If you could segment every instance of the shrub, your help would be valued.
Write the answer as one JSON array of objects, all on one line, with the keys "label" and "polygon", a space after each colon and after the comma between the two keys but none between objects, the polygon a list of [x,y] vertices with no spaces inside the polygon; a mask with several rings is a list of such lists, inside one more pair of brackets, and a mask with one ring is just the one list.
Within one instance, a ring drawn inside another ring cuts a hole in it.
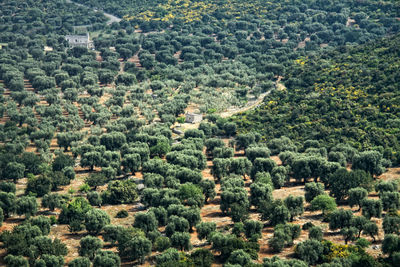
[{"label": "shrub", "polygon": [[125,218],[129,216],[128,212],[125,210],[120,210],[115,216],[115,218]]}]

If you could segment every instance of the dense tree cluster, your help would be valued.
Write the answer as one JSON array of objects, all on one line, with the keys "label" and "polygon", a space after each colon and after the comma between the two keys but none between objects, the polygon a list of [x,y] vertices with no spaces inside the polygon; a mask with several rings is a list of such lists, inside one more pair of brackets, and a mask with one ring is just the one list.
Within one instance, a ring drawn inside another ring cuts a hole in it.
[{"label": "dense tree cluster", "polygon": [[[398,73],[399,36],[368,42],[400,31],[400,8],[396,1],[271,1],[175,1],[79,0],[80,5],[67,1],[5,1],[0,4],[0,223],[7,224],[0,237],[5,252],[4,263],[8,266],[119,266],[123,263],[163,266],[209,266],[216,262],[229,266],[364,266],[396,265],[400,258],[400,195],[397,181],[377,181],[387,168],[399,164]],[[80,236],[78,256],[66,263],[63,258],[72,251],[53,234],[62,228]],[[185,121],[185,114],[194,104],[206,117],[197,127],[181,132],[171,128]],[[261,244],[269,230],[268,247],[271,252],[277,253],[292,248],[296,259],[265,258],[262,264],[257,263]],[[265,101],[254,110],[239,114],[233,119],[223,118],[217,114],[227,109],[254,103],[261,95]],[[93,38],[94,49],[70,47],[64,35],[86,33]],[[371,245],[367,238],[374,242],[382,240],[382,257],[375,259],[364,250]],[[222,218],[215,223],[200,214],[210,208],[210,203],[219,205],[216,213]],[[299,224],[305,211],[314,211],[318,226],[311,223]],[[344,245],[328,241],[324,226],[343,239]],[[282,196],[282,192],[294,185],[304,188],[304,193]],[[108,19],[99,9],[124,18],[119,22],[107,23]],[[308,239],[296,242],[303,231],[308,231]],[[354,205],[362,215],[354,215]],[[192,245],[194,236],[201,242]],[[370,197],[374,189],[378,197]]]}]

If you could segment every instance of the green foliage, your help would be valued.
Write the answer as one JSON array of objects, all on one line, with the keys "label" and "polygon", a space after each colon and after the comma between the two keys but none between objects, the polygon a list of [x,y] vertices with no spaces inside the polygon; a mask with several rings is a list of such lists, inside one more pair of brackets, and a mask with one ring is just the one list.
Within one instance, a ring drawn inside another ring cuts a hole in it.
[{"label": "green foliage", "polygon": [[52,180],[48,177],[45,175],[41,175],[38,177],[32,177],[28,179],[26,190],[27,193],[34,193],[38,197],[44,196],[44,195],[49,193],[52,187]]},{"label": "green foliage", "polygon": [[293,221],[294,217],[300,215],[304,213],[304,199],[302,196],[296,197],[292,196],[288,196],[288,197],[284,199],[285,206],[288,208],[290,214],[290,218],[289,221]]},{"label": "green foliage", "polygon": [[374,217],[379,218],[381,217],[382,211],[383,208],[382,203],[380,200],[368,199],[363,199],[361,203],[362,215],[368,218]]},{"label": "green foliage", "polygon": [[191,183],[186,183],[182,185],[181,185],[178,190],[178,196],[182,203],[185,204],[192,206],[202,207],[204,204],[204,196],[200,187]]},{"label": "green foliage", "polygon": [[216,231],[216,223],[212,222],[201,222],[200,224],[196,225],[196,229],[197,235],[200,240],[207,239],[209,238],[212,233]]},{"label": "green foliage", "polygon": [[157,251],[162,252],[171,247],[171,242],[169,238],[161,236],[157,238],[154,243],[154,249]]},{"label": "green foliage", "polygon": [[303,261],[296,259],[283,260],[278,257],[279,256],[275,256],[271,258],[264,258],[263,261],[263,266],[267,267],[280,266],[292,266],[305,267],[309,265]]},{"label": "green foliage", "polygon": [[95,191],[97,187],[97,186],[101,186],[105,184],[107,181],[107,179],[105,175],[101,173],[92,173],[87,177],[86,177],[85,181],[89,186],[94,188]]},{"label": "green foliage", "polygon": [[121,265],[121,260],[119,256],[115,253],[111,251],[107,251],[101,250],[96,252],[96,255],[93,261],[93,265],[96,266],[104,267],[111,266],[116,266],[116,267]]},{"label": "green foliage", "polygon": [[375,236],[378,235],[378,227],[376,223],[374,222],[367,222],[363,227],[363,233],[372,237],[374,242],[375,242]]},{"label": "green foliage", "polygon": [[32,256],[32,251],[30,250],[30,246],[33,242],[34,238],[42,235],[41,229],[37,226],[33,226],[29,223],[25,223],[14,227],[12,231],[4,231],[1,237],[5,247],[7,250],[8,254],[28,256]]},{"label": "green foliage", "polygon": [[360,209],[362,200],[366,199],[368,195],[368,191],[365,189],[360,187],[356,187],[349,190],[349,193],[348,202],[351,208],[352,207],[356,205],[358,205]]},{"label": "green foliage", "polygon": [[324,185],[321,183],[310,182],[305,184],[305,200],[308,202],[310,202],[317,196],[324,194]]},{"label": "green foliage", "polygon": [[171,246],[176,248],[182,251],[187,251],[191,249],[192,247],[190,240],[190,234],[181,232],[175,232],[171,237]]},{"label": "green foliage", "polygon": [[157,229],[158,223],[154,213],[152,212],[141,212],[135,214],[135,218],[134,222],[133,227],[138,228],[142,230],[146,233],[153,231],[154,231]]},{"label": "green foliage", "polygon": [[120,212],[119,210],[115,216],[117,218],[125,218],[129,216],[128,212],[125,210],[120,210]]},{"label": "green foliage", "polygon": [[5,181],[1,182],[0,183],[0,191],[8,193],[14,193],[15,195],[16,189],[16,185],[14,183],[8,182],[3,182]]},{"label": "green foliage", "polygon": [[[273,168],[271,174],[271,178],[274,188],[278,189],[285,185],[286,182],[289,182],[290,178],[288,174],[288,171],[286,167],[282,166],[278,166],[278,167]],[[257,180],[257,175],[260,173],[256,174],[256,178]]]},{"label": "green foliage", "polygon": [[60,267],[64,266],[64,258],[61,256],[57,256],[53,255],[44,254],[41,258],[36,260],[34,266],[51,266]]},{"label": "green foliage", "polygon": [[32,259],[39,258],[37,257],[43,258],[44,255],[65,256],[66,256],[68,252],[67,247],[65,244],[61,243],[62,242],[58,239],[51,240],[51,238],[44,236],[39,236],[34,238],[31,246],[30,247],[32,255],[30,255],[31,260]]},{"label": "green foliage", "polygon": [[58,220],[60,224],[69,224],[72,222],[79,222],[79,224],[83,224],[85,214],[90,210],[92,209],[91,205],[89,204],[87,200],[81,197],[77,197],[77,198],[72,199],[68,204],[64,205],[60,214]]},{"label": "green foliage", "polygon": [[31,218],[29,221],[32,226],[38,226],[40,229],[43,235],[48,235],[50,232],[51,223],[51,219],[43,215],[39,215],[39,216]]},{"label": "green foliage", "polygon": [[138,197],[137,188],[135,182],[132,180],[116,180],[118,181],[113,181],[108,184],[107,190],[102,193],[102,198],[104,203],[111,204],[126,204],[133,203]]},{"label": "green foliage", "polygon": [[68,200],[63,196],[59,194],[55,193],[51,193],[53,194],[47,194],[43,196],[42,201],[42,207],[48,208],[52,211],[56,210],[54,209],[57,208],[61,208],[64,203],[65,205],[65,201]]},{"label": "green foliage", "polygon": [[258,172],[267,172],[271,173],[272,171],[277,165],[272,159],[268,158],[256,158],[253,163],[253,165],[251,171],[251,176],[254,180],[255,177]]},{"label": "green foliage", "polygon": [[169,248],[161,254],[157,255],[156,258],[156,262],[157,266],[160,266],[169,262],[178,262],[180,257],[179,251],[177,249],[173,248]]},{"label": "green foliage", "polygon": [[84,224],[87,231],[91,234],[97,234],[102,231],[102,230],[106,225],[110,223],[110,218],[108,214],[104,211],[99,209],[92,209],[85,213],[84,218]]},{"label": "green foliage", "polygon": [[246,157],[252,162],[257,158],[268,158],[270,155],[270,149],[269,151],[268,147],[257,147],[253,146],[246,149],[245,152]]},{"label": "green foliage", "polygon": [[90,267],[91,265],[91,263],[89,259],[85,257],[77,257],[68,263],[68,267]]},{"label": "green foliage", "polygon": [[35,197],[24,196],[22,197],[17,199],[16,202],[16,213],[19,215],[25,215],[26,218],[29,218],[37,213],[38,209],[38,205]]},{"label": "green foliage", "polygon": [[7,265],[7,267],[29,267],[28,260],[22,256],[16,256],[9,254],[4,258],[5,262]]},{"label": "green foliage", "polygon": [[315,197],[311,202],[311,209],[314,210],[321,210],[323,215],[326,215],[327,212],[331,212],[335,210],[337,206],[335,200],[331,197],[325,194],[323,194]]},{"label": "green foliage", "polygon": [[1,178],[6,179],[12,179],[16,184],[16,181],[24,176],[25,167],[23,164],[15,162],[8,162],[4,169],[2,173],[3,177]]},{"label": "green foliage", "polygon": [[[239,132],[257,131],[265,134],[265,138],[273,138],[283,133],[294,141],[303,142],[308,139],[318,139],[321,144],[331,146],[346,143],[359,149],[369,150],[375,146],[382,146],[386,148],[399,147],[394,137],[398,128],[393,133],[387,123],[396,120],[397,109],[394,104],[398,94],[394,89],[398,83],[378,81],[373,80],[371,76],[361,74],[366,65],[380,77],[395,77],[391,67],[399,64],[396,59],[399,35],[368,43],[364,45],[349,46],[343,49],[332,49],[324,52],[314,57],[299,58],[287,71],[284,82],[287,89],[282,91],[274,91],[266,97],[262,106],[257,109],[234,116]],[[356,164],[356,167],[374,174],[381,172],[381,165],[375,156],[371,154],[371,165]],[[268,145],[273,155],[277,153],[272,146]],[[381,99],[377,103],[374,99]],[[370,132],[371,127],[376,130]]]},{"label": "green foliage", "polygon": [[1,227],[4,220],[4,213],[2,208],[0,208],[0,225]]},{"label": "green foliage", "polygon": [[90,204],[90,205],[95,206],[101,206],[102,202],[102,200],[101,196],[98,192],[94,191],[95,192],[88,192],[87,194],[87,198]]},{"label": "green foliage", "polygon": [[285,206],[283,201],[279,199],[269,202],[264,202],[260,205],[259,212],[261,213],[263,221],[264,220],[269,220],[269,223],[274,226],[280,224],[284,224],[290,220],[290,213],[289,209]]},{"label": "green foliage", "polygon": [[397,215],[394,216],[389,214],[384,218],[382,225],[382,229],[383,228],[385,234],[399,234],[400,232],[400,217]]},{"label": "green foliage", "polygon": [[322,241],[323,237],[323,233],[321,228],[320,227],[314,226],[309,229],[309,239],[314,239],[318,241]]},{"label": "green foliage", "polygon": [[365,228],[365,227],[370,221],[363,216],[353,216],[350,222],[350,225],[358,230],[358,236],[356,237],[360,238],[361,233]]},{"label": "green foliage", "polygon": [[188,220],[184,218],[176,216],[177,215],[173,215],[169,217],[167,227],[166,225],[165,232],[166,230],[166,235],[170,237],[176,232],[188,232],[190,227]]},{"label": "green foliage", "polygon": [[395,180],[389,181],[380,180],[376,185],[375,183],[375,191],[379,193],[380,194],[386,192],[396,192],[398,189],[398,181]]},{"label": "green foliage", "polygon": [[398,236],[393,234],[386,234],[382,243],[382,252],[390,255],[396,252],[400,251],[400,241]]},{"label": "green foliage", "polygon": [[366,151],[356,155],[353,159],[353,163],[352,168],[354,169],[358,169],[363,170],[367,172],[372,175],[377,176],[381,174],[385,171],[384,167],[382,165],[382,154],[377,151]]},{"label": "green foliage", "polygon": [[244,232],[247,239],[249,239],[255,237],[257,239],[261,237],[261,233],[262,231],[263,225],[261,222],[252,220],[247,220],[245,221],[244,222]]},{"label": "green foliage", "polygon": [[329,227],[332,231],[333,230],[350,227],[352,221],[353,215],[352,211],[351,210],[337,209],[330,214]]},{"label": "green foliage", "polygon": [[61,153],[57,155],[52,164],[52,170],[55,171],[61,171],[65,168],[70,166],[74,166],[75,162],[73,158],[68,155]]},{"label": "green foliage", "polygon": [[220,207],[222,212],[232,217],[235,222],[245,219],[248,213],[249,201],[247,195],[247,191],[242,187],[233,187],[229,188],[225,188],[221,194],[221,198]]},{"label": "green foliage", "polygon": [[271,185],[262,183],[258,181],[250,185],[250,203],[256,207],[259,207],[261,203],[265,202],[269,202],[272,201],[272,193],[273,189],[272,189]]},{"label": "green foliage", "polygon": [[346,228],[342,228],[340,232],[343,236],[346,244],[350,241],[355,241],[357,237],[357,228],[353,227],[344,227]]},{"label": "green foliage", "polygon": [[284,247],[293,245],[293,241],[300,236],[301,229],[298,225],[290,224],[279,224],[274,227],[274,234],[272,238],[268,241],[269,246],[271,247],[273,251],[277,252],[281,252],[282,251]]},{"label": "green foliage", "polygon": [[307,240],[298,244],[295,249],[295,253],[297,257],[306,262],[313,265],[317,263],[320,260],[323,253],[324,249],[323,245],[319,241],[312,239],[311,240]]},{"label": "green foliage", "polygon": [[80,256],[87,257],[92,260],[93,260],[95,256],[97,251],[103,247],[102,241],[99,238],[91,236],[85,236],[87,237],[83,237],[80,241],[80,246],[78,250]]},{"label": "green foliage", "polygon": [[205,249],[197,249],[193,251],[190,256],[195,266],[207,267],[211,267],[212,264],[214,260],[214,256],[209,250]]},{"label": "green foliage", "polygon": [[251,258],[250,255],[243,250],[241,249],[240,249],[233,252],[228,259],[228,263],[235,265],[236,264],[242,266],[244,266],[251,262]]},{"label": "green foliage", "polygon": [[365,172],[361,170],[356,170],[349,172],[343,168],[338,170],[330,176],[329,180],[330,190],[331,188],[331,193],[337,200],[341,200],[347,196],[348,196],[350,189],[358,187],[361,187],[367,190],[370,190],[372,183],[372,177]]},{"label": "green foliage", "polygon": [[400,207],[400,193],[398,192],[384,192],[380,194],[380,199],[382,202],[383,210],[387,211],[390,210],[398,210]]},{"label": "green foliage", "polygon": [[2,208],[4,215],[5,218],[8,218],[11,214],[15,212],[16,208],[16,199],[15,194],[12,193],[0,192],[0,207]]},{"label": "green foliage", "polygon": [[136,261],[137,259],[139,263],[143,263],[146,256],[150,254],[151,252],[152,246],[151,241],[144,237],[138,236],[136,236],[124,244],[124,249],[119,251],[121,256],[123,257],[127,257],[128,259]]},{"label": "green foliage", "polygon": [[212,180],[206,179],[202,179],[199,184],[205,197],[205,203],[208,203],[209,200],[213,200],[216,195],[215,188],[215,182]]},{"label": "green foliage", "polygon": [[[84,219],[95,213],[86,200],[68,198],[49,193],[70,182],[75,176],[75,159],[80,159],[80,166],[89,168],[92,174],[101,170],[101,177],[90,177],[81,192],[104,184],[106,180],[113,180],[101,197],[93,191],[86,196],[91,204],[100,205],[102,197],[105,204],[131,204],[138,199],[137,187],[132,180],[120,180],[122,175],[133,174],[142,168],[146,187],[141,193],[141,201],[154,215],[146,226],[141,226],[150,240],[138,242],[146,234],[135,228],[104,229],[104,237],[117,244],[122,256],[143,261],[143,249],[160,235],[156,228],[167,224],[168,236],[186,232],[200,222],[199,207],[215,196],[215,183],[203,180],[200,170],[207,166],[203,153],[204,137],[236,136],[226,148],[221,140],[205,144],[214,159],[213,174],[218,181],[232,174],[252,177],[250,200],[241,177],[221,183],[221,210],[235,222],[247,222],[251,204],[272,224],[289,221],[302,212],[302,199],[289,197],[284,203],[272,200],[270,184],[279,189],[293,177],[299,180],[320,179],[338,200],[349,198],[349,204],[361,205],[364,216],[380,216],[381,210],[399,209],[397,188],[382,184],[377,186],[381,202],[368,202],[361,187],[369,191],[370,184],[365,177],[380,175],[390,165],[399,163],[398,55],[399,10],[396,1],[365,1],[356,4],[351,1],[247,1],[174,1],[80,0],[88,9],[63,1],[39,1],[5,0],[0,3],[2,22],[1,34],[0,95],[0,112],[3,122],[0,126],[0,174],[3,179],[18,179],[28,176],[27,196],[43,197],[43,207],[51,209],[62,208],[59,223],[68,223],[73,231],[82,229]],[[40,257],[34,258],[33,238],[48,231],[48,221],[40,217],[26,221],[11,234],[5,230],[5,250],[31,258],[31,266],[59,266],[64,264],[60,257],[42,252]],[[250,222],[246,241],[240,237],[203,233],[212,243],[221,263],[256,266],[247,259],[256,259],[259,246],[252,237],[259,227]],[[183,140],[172,148],[171,124],[189,107],[199,105],[200,112],[209,111],[208,122],[186,132]],[[14,213],[31,215],[34,204],[14,195],[15,190],[5,186],[0,193],[0,206],[6,218]],[[202,251],[191,256],[177,252],[162,265],[167,266],[211,265],[213,255]],[[90,32],[97,52],[81,47],[69,48],[65,36],[78,31],[81,27]],[[365,254],[352,248],[351,253],[344,261],[327,260],[333,265],[348,265],[361,266],[377,266]],[[334,209],[336,203],[318,198],[324,191],[316,185],[305,198],[324,213]],[[121,261],[114,254],[99,251],[92,264],[96,266],[119,266]],[[344,233],[350,241],[352,226],[376,237],[375,225],[357,217]],[[223,119],[217,113],[235,106],[239,109],[245,105],[252,109],[238,114],[232,119]],[[398,226],[391,210],[386,216],[385,231],[396,233]],[[265,265],[304,266],[301,261],[266,260]],[[107,18],[94,8],[125,18],[119,23],[106,24]],[[53,150],[51,141],[55,136],[60,147],[72,152],[74,158]],[[339,178],[331,174],[348,163],[354,170]],[[280,154],[283,166],[276,166],[268,156]],[[245,151],[246,158],[233,158],[233,148]],[[99,216],[93,216],[86,228],[92,228]],[[128,62],[132,55],[139,59],[140,68],[137,62]],[[265,98],[261,104],[252,96]],[[86,125],[92,125],[90,131],[84,132]],[[394,254],[387,263],[396,262]],[[149,160],[149,156],[166,158]],[[381,40],[375,39],[382,36],[391,36]],[[298,149],[305,154],[294,154]],[[36,152],[23,152],[35,148]]]}]

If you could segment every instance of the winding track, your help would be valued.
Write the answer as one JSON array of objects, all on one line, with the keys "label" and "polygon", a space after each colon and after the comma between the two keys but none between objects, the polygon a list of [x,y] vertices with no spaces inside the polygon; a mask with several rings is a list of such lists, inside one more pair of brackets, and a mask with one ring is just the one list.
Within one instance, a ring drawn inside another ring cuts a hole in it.
[{"label": "winding track", "polygon": [[[122,19],[111,14],[104,12],[104,11],[93,8],[92,9],[96,11],[101,12],[109,19],[107,22],[108,25],[112,24],[113,22],[117,22],[117,23],[121,21]],[[78,6],[88,8],[90,9],[90,7],[84,5],[79,3],[77,3],[71,0],[66,0],[67,3],[72,3]]]}]

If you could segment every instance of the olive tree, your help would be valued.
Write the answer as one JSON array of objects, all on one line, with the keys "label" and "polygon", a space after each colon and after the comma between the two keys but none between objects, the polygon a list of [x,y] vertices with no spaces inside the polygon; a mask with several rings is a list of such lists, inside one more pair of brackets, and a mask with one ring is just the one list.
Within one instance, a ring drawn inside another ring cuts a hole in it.
[{"label": "olive tree", "polygon": [[374,243],[376,240],[375,236],[379,235],[378,234],[378,227],[376,223],[372,221],[370,221],[366,223],[363,228],[363,234],[370,235],[373,240]]},{"label": "olive tree", "polygon": [[110,218],[108,214],[104,211],[99,209],[92,209],[85,213],[84,218],[84,223],[87,231],[91,234],[98,234],[104,227],[105,226],[110,223]]},{"label": "olive tree", "polygon": [[295,197],[291,195],[284,199],[284,202],[290,213],[290,217],[289,221],[293,221],[294,217],[300,215],[304,213],[304,198],[301,196]]},{"label": "olive tree", "polygon": [[351,208],[352,207],[358,204],[359,208],[360,210],[361,208],[361,202],[365,199],[366,199],[368,195],[368,191],[365,189],[360,187],[356,187],[349,190],[349,193],[348,202]]},{"label": "olive tree", "polygon": [[335,200],[335,199],[325,194],[323,194],[315,197],[311,202],[311,209],[314,210],[320,210],[322,211],[322,215],[326,215],[327,212],[331,212],[335,210],[337,206]]},{"label": "olive tree", "polygon": [[171,243],[172,247],[178,248],[179,250],[186,251],[190,250],[192,246],[190,242],[190,235],[189,233],[179,232],[175,232],[171,237]]},{"label": "olive tree", "polygon": [[96,252],[103,247],[102,241],[99,238],[91,236],[85,236],[87,237],[83,237],[80,241],[80,246],[78,250],[80,256],[88,257],[90,259],[94,259]]},{"label": "olive tree", "polygon": [[329,228],[332,230],[334,230],[349,227],[351,226],[352,218],[353,218],[353,214],[351,210],[338,209],[338,210],[333,211],[330,215]]},{"label": "olive tree", "polygon": [[321,242],[317,241],[318,240],[311,239],[300,243],[296,246],[295,253],[297,257],[311,265],[315,265],[321,258],[322,257],[324,248]]},{"label": "olive tree", "polygon": [[368,199],[364,199],[361,203],[362,215],[369,219],[372,217],[380,218],[382,213],[383,206],[381,201],[380,200]]},{"label": "olive tree", "polygon": [[133,226],[142,230],[146,233],[153,231],[157,229],[158,223],[155,214],[152,212],[141,212],[135,214],[135,218]]},{"label": "olive tree", "polygon": [[307,202],[311,202],[316,196],[324,194],[324,185],[321,183],[309,182],[311,183],[306,183],[305,186],[304,191],[305,189],[305,199]]},{"label": "olive tree", "polygon": [[19,215],[25,215],[26,218],[28,218],[36,214],[38,209],[38,205],[35,197],[24,196],[22,197],[17,199],[16,202],[16,213]]},{"label": "olive tree", "polygon": [[124,249],[120,251],[120,255],[134,261],[138,260],[140,262],[138,263],[143,263],[146,256],[150,254],[151,252],[152,246],[151,241],[144,237],[140,236],[136,236],[124,244]]},{"label": "olive tree", "polygon": [[203,222],[201,223],[196,225],[196,229],[197,235],[199,240],[205,239],[209,237],[211,233],[212,233],[216,231],[216,223],[212,222]]}]

